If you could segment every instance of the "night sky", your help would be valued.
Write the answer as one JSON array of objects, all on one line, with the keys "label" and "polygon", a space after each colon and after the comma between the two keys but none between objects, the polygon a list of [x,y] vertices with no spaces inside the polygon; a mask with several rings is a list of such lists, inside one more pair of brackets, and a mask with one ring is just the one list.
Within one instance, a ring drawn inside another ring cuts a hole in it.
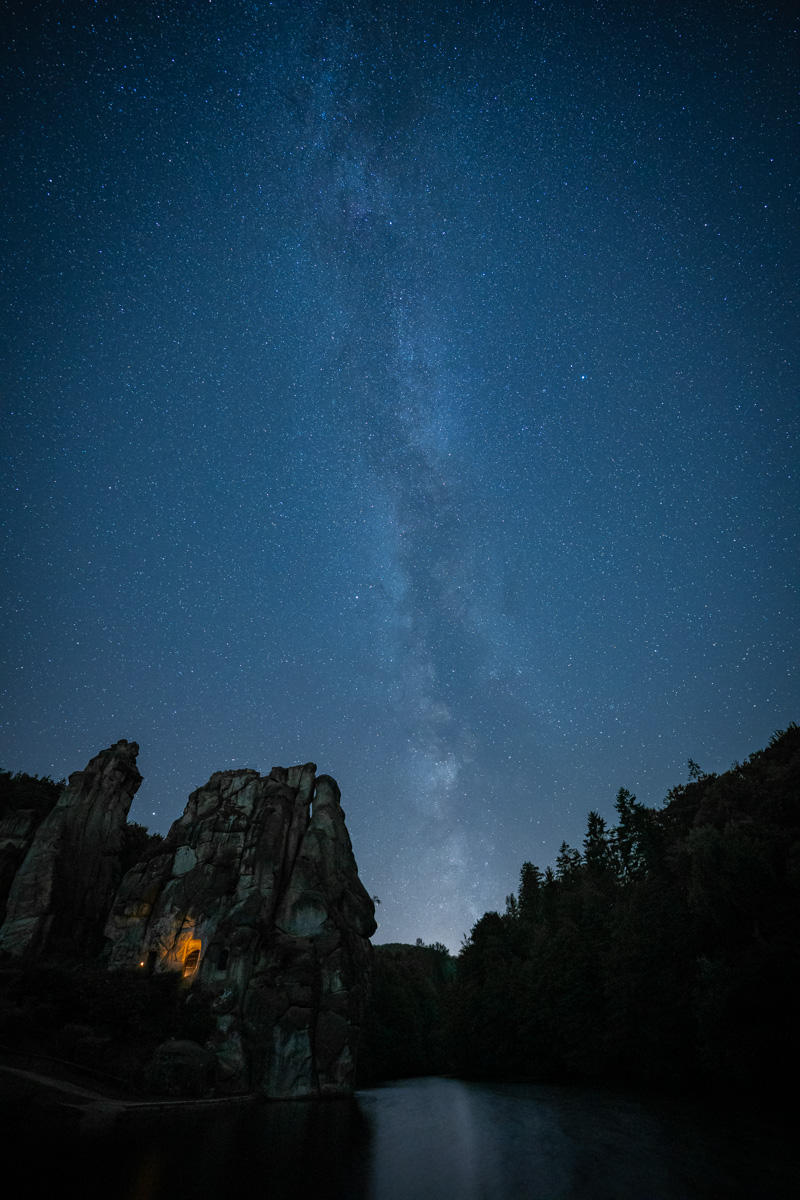
[{"label": "night sky", "polygon": [[724,770],[798,716],[796,410],[796,40],[784,5],[328,0],[38,3],[4,3],[4,438],[2,479],[3,665],[0,765],[61,777],[122,736],[139,741],[144,782],[130,816],[163,832],[213,770],[313,761],[338,779],[363,883],[380,897],[378,941],[441,940],[455,948],[483,910],[502,907],[524,860],[552,864],[562,839],[581,844],[590,807],[610,818],[620,785],[653,805],[686,776],[690,755],[705,771]]}]

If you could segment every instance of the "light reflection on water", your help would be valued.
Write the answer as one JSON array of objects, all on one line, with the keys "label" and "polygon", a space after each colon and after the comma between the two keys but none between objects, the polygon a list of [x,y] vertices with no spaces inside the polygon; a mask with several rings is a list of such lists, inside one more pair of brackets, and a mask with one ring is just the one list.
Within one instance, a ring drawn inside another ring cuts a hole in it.
[{"label": "light reflection on water", "polygon": [[360,1092],[355,1101],[266,1104],[244,1110],[231,1108],[150,1120],[126,1118],[124,1125],[94,1136],[44,1130],[42,1110],[10,1110],[4,1123],[10,1151],[18,1153],[30,1194],[100,1196],[105,1200],[368,1200],[784,1200],[797,1196],[798,1163],[785,1121],[782,1131],[760,1114],[758,1103],[721,1114],[711,1106],[671,1097],[599,1088],[476,1084],[438,1077],[398,1082]]},{"label": "light reflection on water", "polygon": [[707,1200],[768,1200],[795,1195],[796,1182],[782,1140],[750,1126],[744,1138],[738,1135],[740,1119],[716,1118],[708,1109],[669,1099],[598,1089],[521,1085],[488,1085],[434,1078],[401,1082],[360,1094],[359,1101],[372,1129],[371,1166],[368,1194],[371,1200]]}]

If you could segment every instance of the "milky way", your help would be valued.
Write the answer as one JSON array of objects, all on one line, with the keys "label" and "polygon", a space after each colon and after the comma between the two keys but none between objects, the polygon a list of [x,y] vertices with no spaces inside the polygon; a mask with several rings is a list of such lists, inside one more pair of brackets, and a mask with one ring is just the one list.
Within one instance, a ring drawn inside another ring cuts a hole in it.
[{"label": "milky way", "polygon": [[792,24],[775,8],[549,3],[101,3],[11,3],[3,80],[8,105],[4,293],[6,446],[3,488],[5,673],[0,750],[4,767],[63,776],[120,736],[139,740],[144,783],[131,816],[163,831],[212,770],[311,761],[338,779],[363,880],[381,899],[379,940],[443,940],[454,948],[484,909],[502,907],[524,858],[546,866],[564,839],[579,845],[590,807],[610,816],[620,785],[657,804],[695,758],[706,771],[724,769],[797,716],[796,330],[790,323],[797,274]]}]

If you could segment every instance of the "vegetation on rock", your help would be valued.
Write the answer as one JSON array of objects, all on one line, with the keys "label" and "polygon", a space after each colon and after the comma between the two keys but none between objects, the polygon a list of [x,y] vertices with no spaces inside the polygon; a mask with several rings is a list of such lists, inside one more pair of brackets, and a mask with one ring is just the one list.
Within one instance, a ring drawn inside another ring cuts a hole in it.
[{"label": "vegetation on rock", "polygon": [[0,774],[0,819],[10,811],[20,809],[37,811],[43,818],[55,805],[61,792],[65,786],[65,780],[54,781],[48,776],[31,775],[24,772],[13,772],[2,770]]}]

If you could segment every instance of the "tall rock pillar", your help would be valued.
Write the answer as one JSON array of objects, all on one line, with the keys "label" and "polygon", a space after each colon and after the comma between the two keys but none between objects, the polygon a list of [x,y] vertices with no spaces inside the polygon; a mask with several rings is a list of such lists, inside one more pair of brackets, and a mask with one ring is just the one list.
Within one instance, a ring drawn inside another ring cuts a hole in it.
[{"label": "tall rock pillar", "polygon": [[84,771],[74,772],[54,808],[41,824],[16,875],[9,894],[6,919],[0,931],[0,949],[21,957],[62,951],[86,955],[96,954],[103,946],[103,927],[121,878],[121,855],[128,811],[142,780],[136,764],[139,745],[123,739],[92,759]]},{"label": "tall rock pillar", "polygon": [[218,1027],[209,1044],[219,1060],[219,1089],[232,1092],[254,1089],[273,1099],[346,1095],[353,1090],[354,1059],[370,982],[374,905],[359,879],[336,783],[309,763],[287,769],[276,767],[265,778],[252,770],[218,772],[189,798],[184,814],[173,825],[162,846],[127,872],[105,929],[113,944],[110,969],[180,972],[187,984],[209,990]]}]

